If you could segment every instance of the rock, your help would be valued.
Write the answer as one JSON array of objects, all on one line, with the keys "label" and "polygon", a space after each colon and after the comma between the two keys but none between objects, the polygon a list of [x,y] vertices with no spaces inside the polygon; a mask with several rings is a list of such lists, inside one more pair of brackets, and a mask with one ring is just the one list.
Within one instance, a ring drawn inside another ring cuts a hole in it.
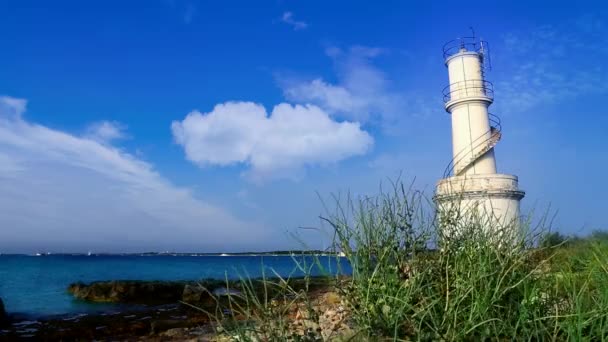
[{"label": "rock", "polygon": [[189,281],[108,281],[94,282],[87,284],[80,282],[69,285],[68,290],[75,298],[95,302],[131,303],[136,304],[162,304],[175,303],[181,300],[188,303],[196,303],[200,302],[207,303],[211,297],[208,291],[212,291],[216,288],[221,287],[224,281],[206,279],[199,282]]},{"label": "rock", "polygon": [[187,284],[184,288],[181,299],[183,302],[190,303],[197,303],[201,301],[201,297],[203,296],[203,292],[205,292],[204,288],[200,286]]},{"label": "rock", "polygon": [[162,332],[166,331],[170,329],[173,330],[177,328],[182,328],[186,325],[188,325],[188,321],[182,320],[156,320],[151,323],[151,334],[158,334]]},{"label": "rock", "polygon": [[328,309],[330,310],[328,310],[323,314],[328,318],[334,318],[332,317],[336,316],[337,312],[334,310]]},{"label": "rock", "polygon": [[339,304],[341,301],[341,297],[335,292],[328,292],[323,295],[322,301],[330,305]]},{"label": "rock", "polygon": [[186,303],[191,304],[197,307],[204,307],[208,309],[211,308],[215,308],[217,304],[216,300],[210,293],[208,289],[204,286],[200,284],[189,284],[184,287],[181,300]]},{"label": "rock", "polygon": [[0,327],[4,327],[10,324],[9,319],[9,318],[5,310],[3,302],[1,298],[0,299]]},{"label": "rock", "polygon": [[141,335],[145,334],[148,330],[149,326],[145,323],[140,321],[138,322],[133,322],[129,323],[129,326],[130,334],[135,335]]},{"label": "rock", "polygon": [[242,292],[232,288],[220,287],[213,290],[213,295],[216,296],[242,296]]},{"label": "rock", "polygon": [[150,304],[153,303],[173,303],[178,301],[182,298],[185,282],[153,281],[154,282],[134,281],[111,281],[107,282],[94,282],[89,284],[79,283],[71,284],[68,288],[68,292],[72,294],[75,298],[95,302],[132,303]]},{"label": "rock", "polygon": [[183,337],[190,333],[189,332],[187,328],[171,328],[173,329],[169,329],[161,334],[161,336],[166,337],[172,338]]}]

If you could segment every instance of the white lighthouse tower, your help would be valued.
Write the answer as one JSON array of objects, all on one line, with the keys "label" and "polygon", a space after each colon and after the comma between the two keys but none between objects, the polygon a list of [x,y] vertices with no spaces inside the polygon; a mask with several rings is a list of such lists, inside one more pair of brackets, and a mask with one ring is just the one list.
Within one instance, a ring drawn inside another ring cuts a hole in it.
[{"label": "white lighthouse tower", "polygon": [[459,213],[472,212],[483,215],[493,221],[492,227],[516,227],[519,221],[519,203],[525,192],[518,190],[518,176],[497,173],[494,148],[501,138],[501,129],[500,120],[488,110],[494,99],[493,85],[485,80],[484,73],[490,66],[488,43],[473,37],[465,37],[448,42],[443,49],[445,61],[449,75],[449,84],[443,91],[446,112],[451,113],[453,158],[446,170],[443,177],[438,183],[434,200],[441,209],[457,208]]}]

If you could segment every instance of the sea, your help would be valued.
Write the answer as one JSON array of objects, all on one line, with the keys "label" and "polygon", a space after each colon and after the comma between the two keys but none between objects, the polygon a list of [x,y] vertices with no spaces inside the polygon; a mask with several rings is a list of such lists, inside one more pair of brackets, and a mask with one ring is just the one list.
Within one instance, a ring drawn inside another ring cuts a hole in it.
[{"label": "sea", "polygon": [[312,275],[333,274],[349,274],[351,270],[345,259],[334,256],[246,255],[207,255],[203,256],[143,255],[44,255],[40,256],[20,255],[0,255],[0,296],[8,313],[29,317],[41,317],[112,311],[120,311],[122,307],[115,304],[93,304],[74,299],[67,291],[69,284],[76,282],[84,282],[116,280],[181,280],[254,278],[263,276],[270,277],[277,274],[283,277],[304,275],[301,266],[306,265]]}]

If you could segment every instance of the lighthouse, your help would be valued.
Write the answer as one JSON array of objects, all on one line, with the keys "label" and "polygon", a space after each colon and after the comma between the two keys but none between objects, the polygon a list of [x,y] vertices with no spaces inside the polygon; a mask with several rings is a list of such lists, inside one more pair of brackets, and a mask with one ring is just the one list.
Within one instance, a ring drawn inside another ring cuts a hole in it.
[{"label": "lighthouse", "polygon": [[452,159],[446,168],[442,179],[438,182],[434,198],[436,204],[444,214],[454,208],[462,218],[463,212],[479,215],[492,222],[487,226],[498,230],[504,227],[519,227],[520,200],[524,197],[524,192],[519,190],[517,176],[497,172],[495,148],[502,138],[501,123],[499,117],[490,113],[489,108],[494,100],[494,89],[492,84],[485,79],[485,74],[491,67],[488,43],[475,37],[462,37],[444,44],[443,55],[449,78],[449,85],[443,89],[444,108],[451,117]]}]

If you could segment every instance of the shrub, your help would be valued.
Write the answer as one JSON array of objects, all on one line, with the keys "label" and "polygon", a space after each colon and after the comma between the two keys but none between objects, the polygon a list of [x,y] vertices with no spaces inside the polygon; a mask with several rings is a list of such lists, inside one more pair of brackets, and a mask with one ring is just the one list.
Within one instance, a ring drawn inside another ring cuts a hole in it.
[{"label": "shrub", "polygon": [[[396,182],[389,192],[381,192],[378,196],[341,200],[336,197],[336,209],[322,219],[334,230],[334,252],[344,253],[352,269],[351,278],[336,277],[334,284],[350,313],[353,329],[360,340],[468,341],[473,340],[550,340],[555,341],[608,340],[608,238],[596,232],[593,239],[567,244],[560,233],[552,233],[540,238],[525,223],[503,227],[472,212],[436,209],[422,194]],[[243,279],[242,295],[229,299],[228,314],[219,315],[218,321],[235,339],[253,341],[318,341],[332,339],[311,329],[296,334],[290,327],[289,318],[295,304],[306,308],[309,321],[318,321],[318,313],[312,308],[308,292],[309,277],[304,278],[304,286],[298,289],[289,281],[279,277],[275,281],[262,280],[260,286]]]},{"label": "shrub", "polygon": [[[394,184],[392,189],[377,196],[338,203],[336,211],[325,219],[336,232],[335,248],[345,253],[353,268],[349,286],[343,288],[358,329],[368,336],[383,336],[391,339],[436,340],[450,340],[521,339],[526,340],[607,338],[606,325],[608,305],[607,249],[598,247],[582,257],[586,266],[573,270],[567,269],[574,261],[563,262],[561,271],[553,271],[552,260],[559,249],[548,248],[564,241],[561,235],[549,235],[540,248],[535,248],[538,238],[525,224],[503,227],[472,212],[464,212],[451,208],[449,212],[436,212],[421,193],[407,189],[401,184]],[[496,237],[512,237],[505,243]]]}]

